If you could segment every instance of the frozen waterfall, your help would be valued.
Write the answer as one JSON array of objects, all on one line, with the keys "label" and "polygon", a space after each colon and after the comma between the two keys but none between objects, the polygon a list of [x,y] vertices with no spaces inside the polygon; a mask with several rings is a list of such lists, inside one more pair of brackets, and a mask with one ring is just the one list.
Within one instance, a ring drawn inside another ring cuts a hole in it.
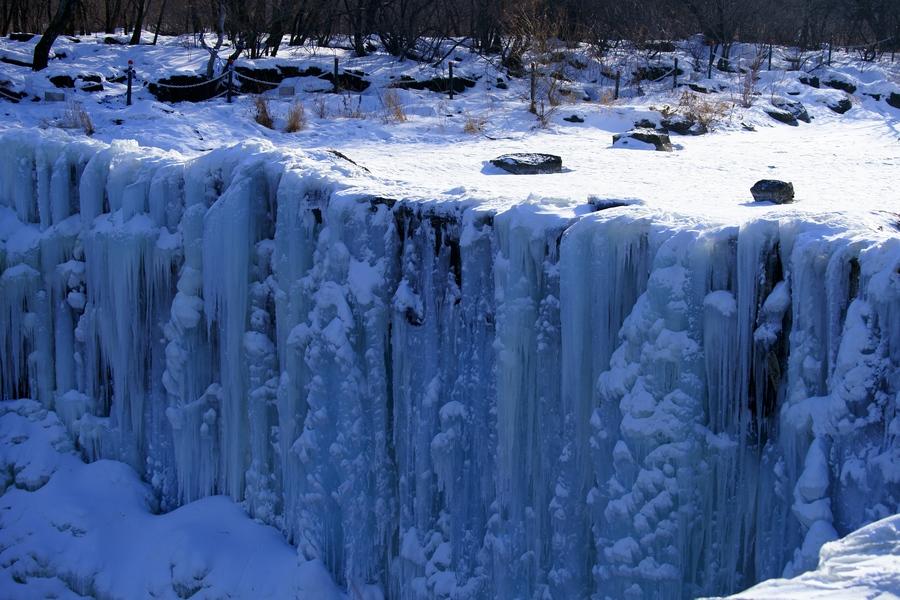
[{"label": "frozen waterfall", "polygon": [[568,216],[528,203],[496,212],[468,203],[393,200],[342,184],[352,165],[324,152],[291,157],[259,144],[219,150],[191,160],[125,143],[106,144],[20,131],[0,139],[0,387],[4,399],[32,397],[58,413],[87,459],[113,458],[133,465],[156,490],[164,510],[216,493],[232,496],[253,516],[280,529],[304,559],[319,559],[351,593],[374,583],[390,598],[681,598],[735,591],[761,580],[813,569],[821,544],[900,510],[900,238],[896,223],[863,232],[797,218],[757,220],[739,225],[704,223],[632,205]]}]

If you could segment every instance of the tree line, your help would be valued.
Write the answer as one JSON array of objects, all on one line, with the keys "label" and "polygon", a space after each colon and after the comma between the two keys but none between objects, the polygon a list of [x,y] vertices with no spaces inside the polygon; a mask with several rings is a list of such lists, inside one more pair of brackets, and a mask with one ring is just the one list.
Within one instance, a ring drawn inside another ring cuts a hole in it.
[{"label": "tree line", "polygon": [[[44,32],[45,52],[57,35],[124,31],[132,45],[139,43],[141,30],[172,35],[208,31],[219,32],[252,57],[275,55],[284,44],[345,45],[359,56],[372,52],[374,40],[387,52],[403,58],[434,60],[446,39],[453,39],[479,52],[502,54],[504,60],[514,63],[535,40],[556,40],[566,43],[587,42],[600,52],[624,40],[640,45],[651,45],[701,32],[709,44],[718,46],[725,56],[730,45],[738,41],[816,48],[825,42],[871,48],[872,54],[900,46],[900,1],[896,0],[0,0],[0,35],[15,31]],[[36,56],[35,65],[47,63]]]}]

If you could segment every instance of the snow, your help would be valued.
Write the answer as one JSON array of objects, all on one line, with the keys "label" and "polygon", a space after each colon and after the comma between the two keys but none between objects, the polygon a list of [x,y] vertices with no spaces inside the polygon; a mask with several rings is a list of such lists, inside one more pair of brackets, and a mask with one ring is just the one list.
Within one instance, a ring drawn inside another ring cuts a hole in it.
[{"label": "snow", "polygon": [[[522,80],[505,92],[488,86],[499,72],[484,59],[465,55],[458,73],[485,71],[476,88],[450,102],[428,92],[402,92],[408,122],[392,123],[378,115],[379,89],[395,75],[436,71],[377,55],[345,64],[364,68],[376,84],[358,99],[369,119],[341,114],[342,94],[325,96],[327,114],[296,135],[264,130],[247,117],[249,102],[164,105],[139,90],[134,107],[122,108],[119,85],[86,104],[99,129],[93,139],[39,124],[48,107],[40,102],[9,106],[0,128],[0,320],[4,481],[4,585],[12,595],[73,594],[136,596],[192,592],[201,581],[211,596],[371,595],[405,599],[507,597],[680,597],[730,593],[765,579],[797,575],[814,568],[820,548],[900,509],[900,238],[897,233],[897,114],[882,101],[860,95],[852,112],[839,118],[818,102],[839,92],[800,85],[795,73],[765,72],[755,107],[732,110],[718,131],[702,136],[673,136],[674,153],[613,149],[610,137],[676,101],[664,83],[610,105],[577,101],[537,130],[520,97]],[[140,72],[199,69],[203,56],[168,39],[159,47],[109,47],[84,41],[53,68],[112,69],[126,56],[137,58]],[[517,177],[486,167],[488,159],[515,150],[562,154],[564,173]],[[796,128],[777,124],[762,113],[767,96],[797,91],[815,120]],[[754,204],[747,190],[757,178],[792,179],[799,196],[794,205]],[[834,67],[869,91],[892,89],[895,66]],[[467,111],[492,111],[484,136],[461,133]],[[315,64],[331,59],[298,48],[277,63]],[[13,72],[15,84],[39,93],[46,76]],[[560,121],[570,108],[586,118],[582,125]]]}]

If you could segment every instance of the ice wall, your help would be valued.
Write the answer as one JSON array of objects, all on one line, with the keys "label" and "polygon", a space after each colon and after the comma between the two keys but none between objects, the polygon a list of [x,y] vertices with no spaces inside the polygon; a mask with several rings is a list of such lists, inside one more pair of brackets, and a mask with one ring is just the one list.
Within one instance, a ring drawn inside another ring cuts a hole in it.
[{"label": "ice wall", "polygon": [[110,145],[21,132],[0,139],[0,386],[3,398],[31,396],[59,413],[87,458],[126,460],[146,476],[166,509],[219,492],[242,501],[250,514],[281,529],[305,560],[320,559],[354,597],[380,589],[391,598],[679,598],[733,591],[760,580],[809,570],[822,543],[899,510],[900,488],[900,239],[894,223],[867,232],[789,217],[725,227],[623,206],[576,218],[526,203],[495,214],[471,205],[389,200],[342,187],[351,167],[328,154],[290,157],[251,143],[189,160],[123,143]]}]

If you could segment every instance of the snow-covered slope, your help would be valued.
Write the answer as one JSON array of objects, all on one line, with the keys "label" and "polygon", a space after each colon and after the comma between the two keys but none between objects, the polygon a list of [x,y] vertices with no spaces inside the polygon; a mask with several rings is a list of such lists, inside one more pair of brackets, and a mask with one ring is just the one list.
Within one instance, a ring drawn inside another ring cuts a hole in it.
[{"label": "snow-covered slope", "polygon": [[[57,413],[86,458],[127,461],[148,482],[164,512],[218,493],[240,501],[252,516],[281,530],[305,562],[324,565],[340,586],[355,593],[374,583],[392,597],[682,597],[728,593],[764,579],[813,569],[821,544],[898,511],[900,496],[900,379],[900,240],[896,215],[866,205],[838,213],[799,207],[720,215],[636,205],[596,210],[574,201],[487,204],[464,194],[436,199],[409,198],[327,151],[287,152],[257,142],[189,158],[120,142],[110,145],[27,131],[6,133],[0,140],[0,331],[3,398],[29,396]],[[72,570],[59,558],[20,572],[24,580]]]},{"label": "snow-covered slope", "polygon": [[799,600],[807,598],[845,600],[900,597],[900,515],[895,515],[864,527],[840,540],[825,544],[821,550],[819,563],[816,569],[790,580],[773,579],[733,596],[737,600],[762,600],[788,598]]}]

